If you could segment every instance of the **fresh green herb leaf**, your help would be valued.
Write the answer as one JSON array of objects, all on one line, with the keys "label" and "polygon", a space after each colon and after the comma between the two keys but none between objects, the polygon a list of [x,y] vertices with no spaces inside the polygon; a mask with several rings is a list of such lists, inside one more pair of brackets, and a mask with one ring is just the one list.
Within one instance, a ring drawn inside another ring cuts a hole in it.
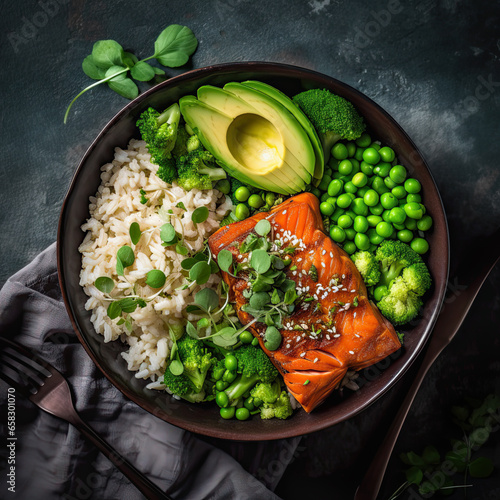
[{"label": "fresh green herb leaf", "polygon": [[264,338],[264,345],[268,350],[273,351],[279,348],[282,338],[281,334],[278,329],[273,326],[269,326],[266,330]]},{"label": "fresh green herb leaf", "polygon": [[189,252],[188,248],[183,244],[181,243],[177,243],[175,249],[178,254],[184,256],[188,254]]},{"label": "fresh green herb leaf", "polygon": [[304,385],[308,385],[310,382],[310,380],[308,379],[302,384]]},{"label": "fresh green herb leaf", "polygon": [[131,266],[135,260],[135,256],[133,251],[130,246],[126,245],[122,247],[117,251],[117,273],[122,276],[125,268]]},{"label": "fresh green herb leaf", "polygon": [[179,208],[183,210],[186,210],[186,208],[183,202],[179,202],[176,204],[176,208]]},{"label": "fresh green herb leaf", "polygon": [[169,365],[169,369],[172,374],[177,376],[181,375],[184,371],[184,367],[182,363],[177,359],[173,359],[170,363]]},{"label": "fresh green herb leaf", "polygon": [[121,45],[113,40],[102,40],[95,42],[92,51],[93,64],[100,68],[107,69],[113,66],[120,65],[122,64],[125,53]]},{"label": "fresh green herb leaf", "polygon": [[146,284],[152,288],[157,289],[161,288],[165,285],[166,279],[166,277],[164,273],[160,270],[151,270],[147,273],[146,278]]},{"label": "fresh green herb leaf", "polygon": [[115,285],[114,281],[111,278],[104,276],[97,278],[94,283],[97,289],[102,292],[108,294],[114,289]]},{"label": "fresh green herb leaf", "polygon": [[210,277],[211,273],[211,269],[210,265],[206,262],[202,261],[203,262],[198,262],[190,269],[189,273],[189,277],[192,281],[196,281],[197,285],[201,285],[206,283]]},{"label": "fresh green herb leaf", "polygon": [[199,338],[197,330],[192,323],[188,321],[186,325],[186,331],[189,336],[193,338],[198,339]]},{"label": "fresh green herb leaf", "polygon": [[123,58],[122,58],[124,65],[128,67],[128,68],[132,68],[138,61],[138,59],[133,53],[129,52],[125,52]]},{"label": "fresh green herb leaf", "polygon": [[131,76],[136,80],[145,82],[149,81],[155,77],[155,72],[152,66],[146,62],[140,61],[131,68]]},{"label": "fresh green herb leaf", "polygon": [[253,251],[251,256],[250,263],[253,268],[257,273],[262,274],[266,272],[270,268],[271,264],[271,259],[268,253],[264,250],[257,249]]},{"label": "fresh green herb leaf", "polygon": [[494,469],[493,462],[489,458],[483,457],[478,457],[469,464],[469,472],[472,477],[479,478],[483,478],[487,477],[491,475]]},{"label": "fresh green herb leaf", "polygon": [[146,204],[148,200],[148,198],[146,196],[146,192],[142,189],[140,189],[141,198],[140,201],[141,204]]},{"label": "fresh green herb leaf", "polygon": [[124,318],[120,318],[117,322],[116,324],[119,325],[121,325],[125,323],[125,319]]},{"label": "fresh green herb leaf", "polygon": [[155,51],[154,56],[162,65],[170,67],[178,67],[184,65],[188,61],[189,57],[197,48],[198,42],[192,31],[187,27],[174,24],[163,30],[155,42]]},{"label": "fresh green herb leaf", "polygon": [[133,222],[130,227],[129,229],[129,233],[132,243],[136,246],[139,241],[141,236],[141,232],[139,224],[137,222]]},{"label": "fresh green herb leaf", "polygon": [[191,269],[194,265],[195,264],[199,261],[192,257],[187,257],[189,258],[184,259],[181,261],[181,265],[182,269],[187,270]]},{"label": "fresh green herb leaf", "polygon": [[256,224],[254,229],[257,234],[261,236],[266,236],[271,230],[271,226],[270,222],[266,219],[262,219]]},{"label": "fresh green herb leaf", "polygon": [[232,254],[229,250],[224,249],[219,252],[219,253],[217,257],[217,262],[221,270],[225,272],[229,272],[229,270],[232,264],[233,259],[233,255]]},{"label": "fresh green herb leaf", "polygon": [[131,100],[136,98],[138,96],[139,92],[137,85],[131,79],[126,77],[122,74],[117,76],[109,81],[108,84],[109,88],[116,92],[123,97]]},{"label": "fresh green herb leaf", "polygon": [[318,273],[317,269],[315,265],[311,265],[310,269],[309,270],[309,276],[311,277],[312,281],[317,282],[318,280]]},{"label": "fresh green herb leaf", "polygon": [[138,305],[137,301],[135,298],[127,297],[122,299],[121,299],[117,302],[120,306],[123,312],[127,313],[131,313],[135,311]]},{"label": "fresh green herb leaf", "polygon": [[219,297],[217,293],[213,290],[209,288],[204,288],[195,294],[195,304],[208,312],[214,310],[218,307],[219,303]]},{"label": "fresh green herb leaf", "polygon": [[132,332],[132,323],[131,319],[127,317],[124,324],[126,328],[129,332]]},{"label": "fresh green herb leaf", "polygon": [[294,302],[297,298],[297,294],[295,290],[288,290],[285,292],[284,299],[284,303],[288,305],[290,305],[294,303]]},{"label": "fresh green herb leaf", "polygon": [[250,307],[254,309],[259,310],[263,309],[265,306],[271,302],[271,298],[268,292],[258,292],[251,295],[249,302]]},{"label": "fresh green herb leaf", "polygon": [[123,276],[124,274],[124,267],[122,261],[119,259],[117,259],[116,266],[116,271],[119,276]]},{"label": "fresh green herb leaf", "polygon": [[176,232],[172,224],[169,223],[163,224],[160,229],[160,237],[163,243],[167,245],[171,245],[177,243],[178,240]]},{"label": "fresh green herb leaf", "polygon": [[424,449],[422,456],[423,460],[428,464],[438,464],[440,460],[440,455],[437,449],[433,446],[428,445]]},{"label": "fresh green herb leaf", "polygon": [[153,66],[153,69],[156,75],[162,76],[166,75],[165,71],[159,68]]},{"label": "fresh green herb leaf", "polygon": [[197,321],[197,328],[199,329],[203,329],[208,327],[209,325],[210,327],[210,322],[208,318],[202,318]]},{"label": "fresh green herb leaf", "polygon": [[206,221],[209,215],[209,211],[207,207],[203,206],[202,206],[195,209],[192,214],[192,220],[194,224],[202,223]]},{"label": "fresh green herb leaf", "polygon": [[88,55],[84,60],[82,64],[82,68],[85,74],[91,78],[95,80],[99,80],[105,78],[106,70],[97,66],[95,63],[92,55]]},{"label": "fresh green herb leaf", "polygon": [[109,318],[113,320],[114,319],[121,315],[122,311],[122,309],[119,303],[120,302],[111,302],[107,309],[107,314]]}]

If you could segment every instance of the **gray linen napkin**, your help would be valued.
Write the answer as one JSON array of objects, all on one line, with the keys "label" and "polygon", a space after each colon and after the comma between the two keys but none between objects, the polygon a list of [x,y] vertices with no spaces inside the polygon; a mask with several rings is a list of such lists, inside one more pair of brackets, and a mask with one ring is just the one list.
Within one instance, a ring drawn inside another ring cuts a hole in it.
[{"label": "gray linen napkin", "polygon": [[[153,481],[175,498],[190,499],[278,499],[273,491],[291,460],[301,438],[246,444],[204,439],[169,424],[148,413],[127,399],[100,373],[77,340],[64,307],[57,279],[56,248],[54,243],[26,267],[11,277],[0,291],[0,335],[15,340],[33,350],[61,371],[69,379],[77,409],[82,417],[107,441]],[[3,442],[0,448],[0,498],[48,500],[57,499],[101,499],[134,500],[143,498],[142,494],[90,443],[85,440],[71,425],[42,411],[20,395],[16,393],[16,484],[15,493],[6,490],[6,425],[7,385],[0,379],[0,432]]]}]

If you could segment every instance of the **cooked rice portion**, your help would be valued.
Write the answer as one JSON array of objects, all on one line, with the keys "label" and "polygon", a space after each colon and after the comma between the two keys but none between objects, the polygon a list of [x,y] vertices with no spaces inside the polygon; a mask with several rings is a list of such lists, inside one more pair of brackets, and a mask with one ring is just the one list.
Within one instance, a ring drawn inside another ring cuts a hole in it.
[{"label": "cooked rice portion", "polygon": [[[179,234],[184,234],[184,242],[190,251],[197,252],[203,250],[204,242],[219,226],[220,222],[231,206],[231,202],[216,190],[201,191],[197,190],[186,191],[174,184],[170,186],[156,176],[158,166],[150,162],[150,156],[143,141],[131,140],[127,150],[115,149],[114,160],[101,168],[101,184],[95,197],[90,198],[90,217],[82,227],[87,233],[79,249],[82,254],[82,270],[80,276],[80,284],[89,298],[85,305],[86,309],[92,311],[91,320],[96,331],[104,336],[105,343],[120,338],[130,346],[122,355],[137,378],[152,379],[151,388],[164,388],[158,381],[163,375],[171,344],[168,325],[182,322],[185,308],[192,301],[200,286],[192,286],[182,289],[187,283],[181,271],[181,262],[184,257],[178,254],[173,247],[162,247],[160,236],[160,227],[167,222],[171,223]],[[130,332],[124,324],[118,325],[118,319],[112,320],[107,316],[107,309],[111,301],[95,287],[94,281],[101,276],[107,276],[113,279],[116,285],[110,296],[120,298],[136,294],[148,300],[145,308],[138,308],[128,316],[132,319]],[[118,276],[116,272],[117,250],[126,244],[134,249],[135,263],[125,270],[125,276]],[[146,274],[153,269],[163,270],[167,278],[165,286],[160,292],[145,285]],[[192,223],[191,216],[195,209],[203,206],[208,208],[209,216],[205,222],[198,224]],[[135,247],[131,244],[129,229],[132,222],[137,222],[142,232],[141,238]],[[213,274],[205,287],[217,288],[220,278]],[[141,188],[145,193],[147,203],[141,204]]]}]

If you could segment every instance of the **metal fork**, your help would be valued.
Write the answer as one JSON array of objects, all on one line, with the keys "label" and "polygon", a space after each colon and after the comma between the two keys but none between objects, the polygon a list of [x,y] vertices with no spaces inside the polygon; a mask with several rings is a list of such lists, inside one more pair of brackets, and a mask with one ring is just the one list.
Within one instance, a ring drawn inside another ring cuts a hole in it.
[{"label": "metal fork", "polygon": [[34,354],[24,347],[10,340],[0,337],[0,344],[2,348],[0,356],[0,378],[43,410],[72,424],[102,452],[149,500],[170,500],[170,497],[118,453],[79,417],[74,406],[69,385],[63,375],[51,365]]}]

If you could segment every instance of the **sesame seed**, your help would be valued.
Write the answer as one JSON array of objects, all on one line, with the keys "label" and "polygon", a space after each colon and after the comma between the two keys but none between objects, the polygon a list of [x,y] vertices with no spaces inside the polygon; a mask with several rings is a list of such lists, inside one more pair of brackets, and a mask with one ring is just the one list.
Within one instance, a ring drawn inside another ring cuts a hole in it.
[{"label": "sesame seed", "polygon": [[351,289],[351,293],[355,293],[357,291],[353,289],[352,291]]},{"label": "sesame seed", "polygon": [[321,265],[324,269],[326,266],[324,262],[321,262]]},{"label": "sesame seed", "polygon": [[348,352],[352,355],[354,355],[354,351],[350,351]]},{"label": "sesame seed", "polygon": [[330,258],[333,258],[333,252],[330,252],[329,256],[330,254]]},{"label": "sesame seed", "polygon": [[355,334],[355,337],[360,338],[360,335],[359,334]]},{"label": "sesame seed", "polygon": [[317,363],[319,360],[319,358],[315,358],[314,361],[314,363]]},{"label": "sesame seed", "polygon": [[310,250],[309,253],[309,254],[313,254],[314,252],[314,250]]},{"label": "sesame seed", "polygon": [[288,344],[287,343],[286,348],[290,348],[290,344]]},{"label": "sesame seed", "polygon": [[296,276],[297,275],[297,271],[295,269],[292,273],[293,276]]},{"label": "sesame seed", "polygon": [[288,210],[283,210],[282,214],[285,215],[286,215],[287,211]]},{"label": "sesame seed", "polygon": [[353,318],[356,318],[357,313],[355,312],[354,311]]},{"label": "sesame seed", "polygon": [[224,243],[221,243],[219,246],[219,248],[223,247],[224,245]]},{"label": "sesame seed", "polygon": [[334,326],[333,325],[332,330],[335,334],[336,332],[336,327]]},{"label": "sesame seed", "polygon": [[345,279],[345,274],[343,274],[342,277],[342,279]]},{"label": "sesame seed", "polygon": [[304,352],[303,351],[300,355],[300,357],[304,357],[306,353]]},{"label": "sesame seed", "polygon": [[330,335],[328,334],[326,334],[326,339],[329,340],[330,340]]},{"label": "sesame seed", "polygon": [[299,262],[303,261],[301,260],[303,259],[299,257],[296,261]]}]

